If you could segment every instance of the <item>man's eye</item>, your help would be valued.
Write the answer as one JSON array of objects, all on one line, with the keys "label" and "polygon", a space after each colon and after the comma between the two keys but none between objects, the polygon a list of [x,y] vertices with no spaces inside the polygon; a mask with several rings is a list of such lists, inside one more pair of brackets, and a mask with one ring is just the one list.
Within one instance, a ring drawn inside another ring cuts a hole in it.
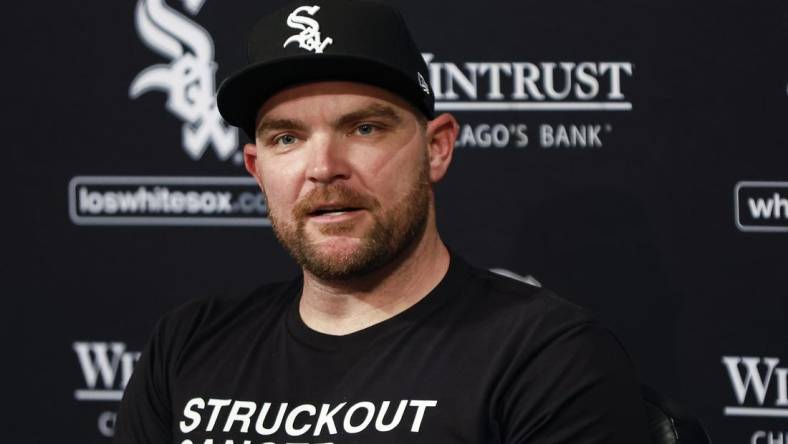
[{"label": "man's eye", "polygon": [[361,135],[369,135],[373,133],[377,130],[377,127],[371,124],[361,124],[363,125],[359,125],[356,129],[356,132]]},{"label": "man's eye", "polygon": [[292,135],[287,134],[280,136],[275,139],[274,140],[275,143],[285,145],[289,145],[295,143],[297,139]]}]

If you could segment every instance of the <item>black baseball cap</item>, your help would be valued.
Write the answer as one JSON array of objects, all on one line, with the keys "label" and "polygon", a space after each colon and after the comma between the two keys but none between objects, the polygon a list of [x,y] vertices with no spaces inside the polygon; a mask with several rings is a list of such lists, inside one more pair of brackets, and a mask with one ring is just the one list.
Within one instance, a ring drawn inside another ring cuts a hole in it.
[{"label": "black baseball cap", "polygon": [[428,72],[426,64],[399,12],[391,6],[369,1],[343,0],[307,0],[292,2],[264,17],[253,27],[248,40],[248,65],[222,82],[217,95],[217,106],[225,121],[244,130],[249,137],[254,140],[256,115],[261,105],[269,98],[284,88],[313,81],[336,80],[359,82],[384,88],[403,98],[430,119],[435,118],[433,94],[427,81]]}]

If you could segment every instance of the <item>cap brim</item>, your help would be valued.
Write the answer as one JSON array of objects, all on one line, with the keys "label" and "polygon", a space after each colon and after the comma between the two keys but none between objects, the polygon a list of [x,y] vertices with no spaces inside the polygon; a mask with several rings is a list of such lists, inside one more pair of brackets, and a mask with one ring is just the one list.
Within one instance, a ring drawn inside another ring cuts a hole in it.
[{"label": "cap brim", "polygon": [[242,129],[254,141],[255,121],[259,109],[266,100],[284,88],[307,82],[339,80],[371,84],[388,90],[404,98],[429,119],[434,118],[434,112],[424,99],[424,93],[415,80],[407,78],[398,70],[376,61],[365,58],[335,54],[318,56],[312,55],[296,56],[250,65],[223,81],[217,93],[217,106],[223,118],[229,123]]}]

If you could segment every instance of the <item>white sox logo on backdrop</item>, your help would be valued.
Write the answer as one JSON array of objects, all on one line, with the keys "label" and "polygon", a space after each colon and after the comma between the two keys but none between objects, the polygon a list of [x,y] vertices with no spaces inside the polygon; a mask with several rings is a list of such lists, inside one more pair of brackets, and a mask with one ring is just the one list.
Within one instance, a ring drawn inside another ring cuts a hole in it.
[{"label": "white sox logo on backdrop", "polygon": [[[192,159],[197,160],[202,157],[208,146],[212,144],[219,159],[227,160],[238,150],[238,129],[224,125],[216,105],[214,46],[212,38],[204,28],[165,4],[163,0],[139,0],[135,12],[135,23],[140,38],[151,49],[170,60],[170,64],[159,64],[148,67],[138,74],[130,86],[129,95],[133,100],[149,91],[159,90],[168,94],[166,109],[183,121],[182,132],[183,148]],[[184,7],[194,16],[199,12],[206,0],[183,0]]]},{"label": "white sox logo on backdrop", "polygon": [[[76,225],[177,226],[269,226],[266,202],[252,177],[224,176],[134,176],[98,175],[73,177],[68,183],[69,217]],[[141,40],[155,52],[169,59],[169,63],[161,63],[145,68],[132,81],[129,90],[130,99],[135,99],[150,91],[161,91],[167,94],[166,109],[182,121],[182,147],[193,161],[201,160],[211,144],[217,159],[241,165],[243,157],[238,148],[238,129],[225,124],[218,111],[216,102],[214,42],[206,30],[161,0],[137,0],[135,12],[135,25]],[[196,15],[202,8],[206,0],[180,0],[187,14]]]},{"label": "white sox logo on backdrop", "polygon": [[333,43],[333,39],[329,37],[321,40],[320,25],[316,20],[299,14],[303,12],[313,16],[321,9],[318,5],[312,6],[302,6],[295,9],[287,18],[287,24],[290,28],[302,30],[299,34],[290,36],[284,43],[283,47],[287,47],[290,43],[297,42],[300,48],[317,53],[322,53],[326,46]]}]

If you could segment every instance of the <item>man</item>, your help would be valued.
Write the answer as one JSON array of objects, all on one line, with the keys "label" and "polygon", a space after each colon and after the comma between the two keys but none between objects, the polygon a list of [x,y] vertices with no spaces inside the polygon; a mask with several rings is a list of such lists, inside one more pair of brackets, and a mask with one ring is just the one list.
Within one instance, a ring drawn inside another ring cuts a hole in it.
[{"label": "man", "polygon": [[636,382],[620,344],[587,313],[544,290],[473,268],[445,247],[436,228],[433,184],[447,174],[459,125],[450,114],[435,115],[432,92],[425,79],[427,69],[398,12],[381,4],[343,0],[292,3],[262,20],[252,31],[249,45],[250,65],[223,83],[217,100],[225,120],[242,128],[255,142],[244,147],[245,165],[265,194],[275,235],[304,270],[296,281],[266,285],[247,297],[199,300],[177,310],[161,320],[130,381],[119,414],[115,443],[249,444],[268,443],[648,443]]}]

